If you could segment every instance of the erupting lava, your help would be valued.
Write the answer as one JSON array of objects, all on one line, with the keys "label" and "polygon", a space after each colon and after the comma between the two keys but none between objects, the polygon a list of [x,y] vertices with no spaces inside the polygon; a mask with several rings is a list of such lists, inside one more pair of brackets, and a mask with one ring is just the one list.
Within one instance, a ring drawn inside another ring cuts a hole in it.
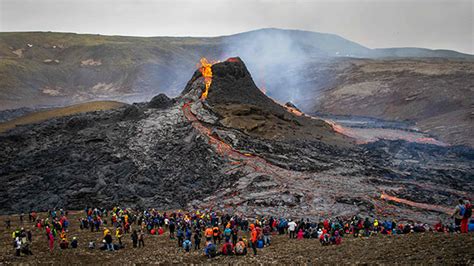
[{"label": "erupting lava", "polygon": [[209,88],[212,82],[212,63],[208,62],[209,61],[205,58],[201,58],[200,62],[201,66],[200,65],[199,69],[202,74],[204,78],[205,86],[205,90],[202,94],[201,96],[201,100],[205,100],[207,98],[208,94]]}]

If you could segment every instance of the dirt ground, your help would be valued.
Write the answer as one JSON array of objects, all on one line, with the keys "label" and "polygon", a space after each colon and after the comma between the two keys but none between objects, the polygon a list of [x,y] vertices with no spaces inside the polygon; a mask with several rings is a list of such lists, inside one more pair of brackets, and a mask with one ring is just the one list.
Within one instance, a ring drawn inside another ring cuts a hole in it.
[{"label": "dirt ground", "polygon": [[78,237],[79,245],[77,249],[60,250],[56,241],[53,253],[49,253],[45,232],[33,228],[32,256],[15,257],[12,245],[11,233],[16,227],[32,228],[33,224],[26,221],[21,226],[17,215],[12,218],[12,230],[6,230],[5,225],[6,215],[0,218],[1,225],[0,264],[35,263],[67,264],[71,263],[90,264],[101,264],[118,263],[122,264],[143,263],[183,263],[190,264],[199,263],[260,264],[328,263],[333,264],[348,263],[434,263],[451,264],[455,263],[470,264],[474,263],[474,237],[473,233],[465,234],[421,233],[407,235],[387,236],[380,235],[369,238],[355,238],[348,236],[343,239],[343,243],[339,246],[321,246],[316,239],[290,240],[285,236],[273,236],[272,245],[258,251],[257,257],[252,255],[227,257],[221,256],[211,259],[204,258],[202,250],[184,254],[183,249],[177,248],[177,240],[171,241],[166,234],[162,236],[155,236],[147,235],[145,239],[145,248],[133,250],[130,235],[124,235],[125,249],[113,252],[103,251],[98,249],[92,250],[87,249],[87,243],[94,238],[98,244],[102,236],[102,232],[80,231],[77,219],[80,215],[76,214],[69,217],[71,224],[68,236],[70,242],[73,236]]}]

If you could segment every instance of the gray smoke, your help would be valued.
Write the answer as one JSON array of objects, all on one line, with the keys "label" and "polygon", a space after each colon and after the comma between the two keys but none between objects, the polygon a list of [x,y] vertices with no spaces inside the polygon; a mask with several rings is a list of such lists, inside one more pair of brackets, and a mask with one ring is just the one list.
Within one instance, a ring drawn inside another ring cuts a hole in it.
[{"label": "gray smoke", "polygon": [[268,95],[280,101],[295,101],[300,96],[296,85],[300,82],[301,78],[299,73],[301,73],[308,59],[308,53],[304,51],[299,43],[289,35],[282,31],[268,30],[261,30],[245,34],[241,34],[225,39],[225,44],[224,57],[239,56],[244,61],[253,77],[258,87],[267,91]]}]

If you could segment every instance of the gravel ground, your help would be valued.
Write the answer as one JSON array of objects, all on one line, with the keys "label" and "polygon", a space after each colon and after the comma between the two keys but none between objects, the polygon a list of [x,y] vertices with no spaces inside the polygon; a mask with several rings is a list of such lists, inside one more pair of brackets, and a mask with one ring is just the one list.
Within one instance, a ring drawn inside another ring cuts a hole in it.
[{"label": "gravel ground", "polygon": [[[350,236],[344,238],[341,246],[321,246],[318,241],[313,239],[295,240],[290,240],[285,236],[273,236],[272,245],[259,251],[257,256],[249,255],[238,257],[227,257],[221,256],[211,259],[204,257],[202,251],[196,251],[189,253],[184,253],[182,249],[177,248],[177,242],[169,240],[166,234],[162,236],[155,236],[147,235],[145,239],[146,247],[141,249],[131,249],[131,240],[129,235],[124,236],[125,248],[119,251],[111,252],[87,249],[87,242],[93,239],[99,242],[102,236],[102,232],[80,231],[77,220],[79,214],[71,214],[69,218],[71,222],[70,231],[68,235],[70,241],[74,235],[79,238],[79,249],[59,250],[57,241],[53,253],[49,252],[45,235],[43,231],[33,229],[33,242],[31,246],[34,255],[27,257],[23,255],[19,258],[14,256],[11,244],[11,230],[6,230],[4,223],[6,216],[0,218],[1,226],[0,263],[10,264],[25,263],[41,264],[45,263],[60,264],[106,264],[117,263],[121,264],[144,263],[181,263],[192,264],[196,263],[237,264],[266,264],[270,263],[281,264],[320,263],[328,264],[357,263],[392,263],[411,264],[415,263],[464,264],[474,264],[474,239],[473,234],[414,233],[409,235],[385,236],[380,235],[369,238],[354,238]],[[12,228],[20,226],[18,217],[12,217]],[[25,228],[32,228],[32,223],[26,222],[21,226]]]}]

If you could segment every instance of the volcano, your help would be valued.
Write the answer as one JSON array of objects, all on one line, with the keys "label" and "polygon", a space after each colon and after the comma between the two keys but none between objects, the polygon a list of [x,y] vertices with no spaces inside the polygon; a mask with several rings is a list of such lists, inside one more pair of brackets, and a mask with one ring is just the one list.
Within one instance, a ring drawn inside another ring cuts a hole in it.
[{"label": "volcano", "polygon": [[255,84],[244,63],[240,58],[231,58],[223,62],[202,64],[189,81],[180,96],[170,100],[166,95],[158,95],[149,103],[133,104],[110,110],[77,114],[18,127],[0,135],[0,179],[3,185],[1,189],[0,210],[5,213],[31,210],[44,210],[56,207],[81,210],[84,206],[123,206],[164,209],[211,209],[252,215],[259,214],[288,215],[294,217],[321,217],[359,214],[387,216],[424,221],[432,221],[440,217],[449,218],[446,209],[462,196],[472,196],[474,185],[472,178],[474,150],[464,147],[446,147],[395,140],[382,140],[359,146],[354,140],[334,130],[334,126],[321,120],[298,113],[295,105],[281,105],[265,95]]}]

